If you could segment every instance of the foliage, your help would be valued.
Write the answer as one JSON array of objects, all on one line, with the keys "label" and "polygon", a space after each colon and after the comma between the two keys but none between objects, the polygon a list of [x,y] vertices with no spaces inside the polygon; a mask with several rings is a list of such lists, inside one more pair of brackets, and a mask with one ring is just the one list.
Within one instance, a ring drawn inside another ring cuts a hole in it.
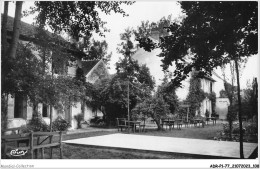
[{"label": "foliage", "polygon": [[190,83],[189,90],[186,101],[190,104],[190,110],[191,116],[195,116],[196,112],[196,110],[198,111],[200,107],[201,102],[205,99],[205,95],[204,92],[201,87],[201,82],[200,78],[197,78],[194,73],[193,73],[190,79]]},{"label": "foliage", "polygon": [[166,32],[165,27],[169,27],[172,21],[171,15],[170,15],[166,18],[167,17],[162,17],[158,22],[154,22],[150,23],[149,21],[142,21],[140,27],[139,25],[135,31],[134,29],[134,33],[137,41],[148,40],[146,39],[152,36],[153,31],[158,31],[159,35],[159,36],[163,36],[168,35],[167,30]]},{"label": "foliage", "polygon": [[[37,18],[37,22],[40,25],[47,25],[55,32],[59,32],[64,31],[73,36],[73,38],[77,38],[91,35],[91,32],[94,31],[98,33],[102,33],[102,29],[104,26],[105,22],[101,20],[98,13],[98,9],[99,9],[109,15],[112,11],[116,13],[120,13],[124,16],[128,16],[127,15],[120,6],[120,5],[124,4],[129,5],[133,4],[133,2],[105,1],[77,1],[79,2],[73,1],[35,1],[35,7],[31,8],[31,11],[26,13],[33,13],[38,12]],[[104,31],[108,31],[105,28]]]},{"label": "foliage", "polygon": [[206,110],[205,115],[207,117],[209,117],[209,112],[210,111]]},{"label": "foliage", "polygon": [[82,68],[78,67],[77,66],[76,73],[76,77],[75,78],[83,83],[87,82],[86,81],[86,77],[84,76],[84,72]]},{"label": "foliage", "polygon": [[70,123],[68,122],[60,116],[58,116],[53,122],[53,131],[66,131],[70,128],[68,127],[71,127]]},{"label": "foliage", "polygon": [[230,104],[234,104],[233,103],[235,104],[237,102],[237,98],[235,94],[236,90],[237,91],[235,86],[233,86],[227,82],[224,82],[224,86],[228,99],[229,97]]},{"label": "foliage", "polygon": [[132,30],[128,29],[127,28],[126,32],[120,35],[122,42],[118,48],[118,52],[124,55],[124,58],[119,60],[116,64],[117,73],[110,78],[106,78],[96,83],[96,94],[93,99],[97,105],[104,107],[104,111],[102,111],[104,115],[104,121],[108,124],[113,121],[114,121],[116,117],[126,117],[128,112],[128,85],[129,87],[129,110],[131,111],[140,100],[144,99],[150,95],[155,85],[154,79],[151,75],[147,66],[145,65],[139,65],[137,61],[131,58],[133,51],[134,47],[131,38],[133,34]]},{"label": "foliage", "polygon": [[[258,137],[254,138],[254,137],[250,139],[250,137],[255,136],[257,136],[258,130],[257,125],[258,124],[250,122],[247,122],[243,123],[243,130],[242,130],[244,135],[246,136],[247,140],[245,140],[245,141],[249,140],[254,142],[257,141],[253,139],[258,139],[256,138]],[[228,124],[223,124],[223,135],[229,138],[229,140],[233,140],[238,141],[239,139],[240,132],[239,129],[239,124],[237,123],[235,123],[232,128],[232,132],[230,129],[230,128]],[[232,135],[230,138],[230,133],[232,133]],[[225,138],[222,135],[223,139]],[[239,137],[236,137],[237,136]]]},{"label": "foliage", "polygon": [[39,76],[42,70],[40,66],[40,62],[36,59],[30,50],[30,49],[19,43],[18,46],[17,51],[17,55],[16,59],[10,58],[6,56],[2,56],[2,60],[1,64],[2,68],[1,75],[1,82],[2,94],[9,94],[13,95],[16,92],[21,90],[25,92],[29,92],[31,88],[35,86],[41,80]]},{"label": "foliage", "polygon": [[[93,98],[93,99],[97,105],[102,106],[104,107],[105,111],[103,111],[104,115],[104,119],[107,124],[114,120],[117,117],[126,117],[127,115],[127,106],[128,100],[127,96],[128,88],[128,83],[125,78],[120,75],[122,74],[117,74],[111,78],[103,79],[96,84],[96,93],[97,93]],[[142,84],[129,81],[129,106],[130,110],[134,108],[138,101],[142,100],[143,99],[148,96],[151,92],[150,88],[145,86],[147,86],[150,84]]]},{"label": "foliage", "polygon": [[104,121],[101,117],[95,116],[97,117],[92,118],[90,121],[90,123],[95,125],[99,125],[105,122]]},{"label": "foliage", "polygon": [[74,116],[74,117],[77,122],[77,127],[78,129],[81,128],[81,123],[84,119],[84,115],[81,113]]},{"label": "foliage", "polygon": [[161,130],[160,120],[163,118],[168,117],[166,116],[170,114],[169,106],[170,107],[164,100],[163,98],[158,95],[156,95],[152,97],[148,97],[143,101],[136,105],[136,106],[132,111],[131,113],[135,116],[140,117],[138,118],[147,117],[147,118],[151,117],[155,122],[157,124],[158,130]]},{"label": "foliage", "polygon": [[227,119],[228,123],[229,123],[230,139],[232,138],[233,122],[237,119],[237,109],[234,105],[230,105],[228,108]]},{"label": "foliage", "polygon": [[49,131],[49,128],[45,121],[43,119],[41,114],[37,112],[34,112],[31,120],[29,120],[28,124],[26,126],[27,130],[30,131],[38,132],[39,131]]},{"label": "foliage", "polygon": [[194,116],[196,112],[200,110],[201,102],[206,98],[207,98],[211,101],[212,109],[212,113],[216,112],[215,111],[216,99],[216,94],[213,92],[210,93],[204,92],[201,86],[201,80],[200,76],[198,72],[194,71],[195,72],[192,72],[190,80],[189,92],[186,100],[191,106],[190,108],[191,116]]},{"label": "foliage", "polygon": [[245,126],[246,134],[257,135],[258,133],[258,127],[257,123],[251,122],[253,123],[247,123]]},{"label": "foliage", "polygon": [[[210,75],[213,69],[234,60],[235,63],[237,79],[239,115],[240,129],[241,133],[240,142],[240,154],[241,158],[244,158],[243,151],[243,140],[241,114],[240,88],[239,79],[238,61],[239,62],[250,56],[258,53],[258,3],[254,1],[234,2],[235,1],[223,2],[219,1],[213,2],[203,2],[197,1],[195,2],[181,1],[180,4],[186,16],[181,23],[172,23],[167,29],[169,32],[169,36],[162,37],[160,47],[162,51],[159,56],[163,57],[162,61],[164,70],[168,69],[170,65],[174,62],[176,68],[174,72],[173,87],[180,86],[182,81],[187,78],[188,73],[192,71],[192,68],[203,72],[201,73]],[[147,40],[145,41],[140,41],[140,47],[149,48],[157,46],[150,43],[152,42]],[[189,60],[185,61],[187,55],[191,56]]]},{"label": "foliage", "polygon": [[[181,81],[185,79],[187,74],[191,71],[193,67],[206,73],[210,73],[215,67],[220,66],[233,60],[238,60],[257,53],[257,39],[258,35],[257,26],[258,20],[257,13],[257,2],[188,2],[182,1],[180,4],[186,16],[180,23],[172,23],[167,29],[171,34],[160,39],[162,43],[158,46],[162,49],[161,57],[163,57],[162,61],[164,70],[168,69],[169,66],[175,61],[176,69],[174,73],[175,77],[173,81],[174,86],[181,84]],[[149,41],[147,40],[140,41],[140,47],[149,48],[150,47],[157,46],[147,42]],[[190,54],[192,59],[188,62],[184,62],[184,57]]]},{"label": "foliage", "polygon": [[229,106],[228,108],[227,119],[229,123],[231,123],[237,119],[237,113],[238,111],[236,106]]},{"label": "foliage", "polygon": [[[242,105],[242,111],[243,115],[245,115],[250,118],[251,118],[258,113],[256,113],[257,111],[257,95],[255,82],[253,81],[252,85],[248,83],[247,86],[247,88],[243,90]],[[255,80],[256,82],[256,79]]]},{"label": "foliage", "polygon": [[226,91],[223,89],[219,91],[219,95],[221,95],[218,97],[223,98],[228,98]]},{"label": "foliage", "polygon": [[160,86],[158,86],[157,93],[158,96],[163,98],[165,102],[169,105],[169,109],[171,114],[175,114],[175,113],[179,112],[180,108],[179,110],[179,103],[178,96],[176,94],[176,89],[170,88],[169,85],[170,87],[170,82],[164,81],[162,85]]},{"label": "foliage", "polygon": [[212,109],[212,114],[217,113],[215,112],[216,102],[216,93],[214,92],[209,93],[211,94],[205,93],[205,94],[207,98],[211,101]]},{"label": "foliage", "polygon": [[1,131],[5,130],[7,128],[8,124],[8,118],[7,114],[8,112],[7,108],[8,106],[7,100],[5,95],[1,95]]},{"label": "foliage", "polygon": [[107,65],[110,60],[112,55],[112,52],[108,54],[107,48],[108,50],[108,45],[106,41],[97,41],[93,39],[93,40],[88,51],[89,52],[87,52],[90,57],[90,59],[93,58],[100,60],[101,58]]},{"label": "foliage", "polygon": [[214,110],[211,115],[211,117],[218,117],[218,115]]},{"label": "foliage", "polygon": [[133,42],[134,29],[133,31],[133,29],[128,27],[129,28],[125,29],[125,32],[120,34],[120,40],[123,41],[119,44],[118,45],[117,52],[121,54],[125,57],[129,57],[128,58],[135,53],[136,48]]}]

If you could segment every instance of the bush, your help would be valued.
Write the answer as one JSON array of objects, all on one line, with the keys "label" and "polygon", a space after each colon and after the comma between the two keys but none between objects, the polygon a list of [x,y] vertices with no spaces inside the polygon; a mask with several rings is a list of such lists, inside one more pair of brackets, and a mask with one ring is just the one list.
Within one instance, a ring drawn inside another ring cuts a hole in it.
[{"label": "bush", "polygon": [[52,125],[53,123],[53,131],[67,131],[69,127],[71,127],[70,123],[68,122],[60,116],[59,116],[53,121]]},{"label": "bush", "polygon": [[207,117],[209,117],[209,111],[207,109],[205,115]]},{"label": "bush", "polygon": [[100,125],[100,124],[104,125],[104,120],[100,117],[97,116],[90,120],[90,123],[96,125]]},{"label": "bush", "polygon": [[2,95],[1,100],[1,130],[2,128],[1,132],[2,131],[5,129],[7,129],[8,122],[7,113],[7,107],[8,107],[7,103],[7,99]]},{"label": "bush", "polygon": [[33,113],[32,119],[28,121],[30,122],[26,125],[26,127],[27,129],[23,132],[32,131],[36,132],[39,131],[49,131],[49,127],[43,119],[40,113],[36,112],[38,113]]},{"label": "bush", "polygon": [[77,122],[77,128],[81,128],[81,121],[85,120],[84,119],[84,117],[82,113],[75,115],[74,117]]},{"label": "bush", "polygon": [[257,135],[258,131],[258,127],[256,123],[251,123],[249,124],[245,127],[246,131],[247,134],[252,135]]}]

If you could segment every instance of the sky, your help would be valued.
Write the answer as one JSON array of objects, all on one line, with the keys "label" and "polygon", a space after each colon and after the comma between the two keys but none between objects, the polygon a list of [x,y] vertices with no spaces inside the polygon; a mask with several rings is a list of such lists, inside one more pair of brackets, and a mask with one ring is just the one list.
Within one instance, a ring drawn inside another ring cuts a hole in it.
[{"label": "sky", "polygon": [[[104,13],[100,13],[100,18],[107,22],[106,27],[111,30],[105,34],[105,39],[108,44],[108,48],[109,52],[112,52],[112,56],[110,64],[111,70],[110,68],[110,73],[115,73],[115,67],[114,65],[118,60],[121,55],[116,52],[117,44],[121,43],[120,42],[120,33],[123,33],[127,27],[131,27],[136,28],[143,21],[149,20],[151,22],[156,22],[160,19],[165,16],[172,15],[172,18],[177,17],[181,14],[181,9],[179,5],[174,1],[166,1],[164,0],[160,1],[151,1],[138,1],[131,6],[123,5],[122,7],[126,12],[130,16],[124,17],[120,14],[116,14],[112,13],[111,15],[105,15]],[[252,82],[253,77],[259,77],[258,71],[260,73],[259,66],[259,60],[257,55],[250,57],[242,73],[241,80],[240,78],[241,84],[241,88],[246,88],[246,83],[249,79]],[[217,92],[223,88],[223,82],[219,79],[214,79],[218,81],[215,86]],[[27,17],[23,17],[22,21],[29,23],[33,23],[34,16]],[[9,8],[9,15],[14,17],[14,3],[10,3]],[[26,1],[23,5],[23,10],[28,8],[33,5],[33,1]],[[222,74],[220,68],[215,71],[221,76]],[[100,39],[100,37],[94,36],[95,39]],[[1,8],[3,12],[3,2]]]}]

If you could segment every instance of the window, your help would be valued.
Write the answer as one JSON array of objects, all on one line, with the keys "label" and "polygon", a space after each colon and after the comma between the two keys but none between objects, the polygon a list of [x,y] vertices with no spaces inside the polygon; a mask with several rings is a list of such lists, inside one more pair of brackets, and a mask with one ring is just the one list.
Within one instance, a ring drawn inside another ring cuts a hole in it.
[{"label": "window", "polygon": [[45,104],[43,104],[42,109],[42,117],[48,117],[48,106]]},{"label": "window", "polygon": [[14,118],[22,118],[23,116],[23,112],[26,111],[26,100],[24,100],[24,97],[22,93],[20,92],[19,92],[15,94],[15,98],[14,101],[15,99],[14,103],[15,101],[14,106]]}]

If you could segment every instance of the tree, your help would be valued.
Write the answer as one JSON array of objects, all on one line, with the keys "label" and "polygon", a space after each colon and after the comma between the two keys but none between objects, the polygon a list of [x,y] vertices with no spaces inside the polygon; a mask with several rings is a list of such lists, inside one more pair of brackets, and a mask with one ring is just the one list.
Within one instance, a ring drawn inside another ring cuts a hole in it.
[{"label": "tree", "polygon": [[[181,81],[187,78],[187,74],[194,68],[195,68],[209,74],[215,68],[231,61],[235,61],[236,72],[237,76],[237,85],[239,108],[240,147],[240,157],[244,159],[243,150],[243,139],[241,113],[240,86],[239,82],[238,61],[255,54],[257,54],[258,24],[258,9],[257,2],[252,1],[248,2],[183,2],[180,3],[184,13],[186,14],[186,18],[184,18],[180,24],[176,23],[170,24],[172,25],[166,29],[172,34],[161,39],[162,43],[159,45],[163,52],[159,55],[162,57],[163,69],[166,70],[174,61],[177,69],[173,72],[176,77],[173,80],[175,86],[181,84]],[[140,40],[140,46],[145,48],[154,47],[150,44],[146,44],[147,40]],[[189,54],[192,56],[189,62],[184,62],[184,57]]]},{"label": "tree", "polygon": [[5,1],[4,4],[4,11],[2,23],[1,36],[2,34],[1,39],[1,45],[2,43],[1,47],[2,51],[1,49],[1,54],[2,56],[6,55],[7,47],[8,47],[7,38],[7,28],[6,30],[7,22],[8,10],[9,6],[9,2],[7,1]]},{"label": "tree", "polygon": [[[129,112],[135,107],[138,102],[142,100],[151,95],[151,91],[153,90],[155,83],[150,73],[148,68],[144,65],[138,65],[138,61],[133,61],[130,67],[132,69],[128,69],[126,59],[121,59],[117,64],[118,72],[110,78],[103,79],[95,84],[95,93],[93,96],[92,104],[98,105],[98,107],[104,106],[103,115],[104,113],[104,118],[108,125],[112,121],[117,117],[126,117],[128,113],[127,114],[128,106],[128,81],[129,83]],[[128,73],[132,75],[129,80],[129,82],[127,77]]]},{"label": "tree", "polygon": [[88,52],[90,59],[102,59],[108,66],[108,62],[110,61],[112,54],[112,52],[108,54],[107,48],[108,50],[108,45],[106,41],[105,40],[103,41],[97,41],[93,39],[93,40],[88,51]]},{"label": "tree", "polygon": [[16,57],[16,52],[19,39],[20,33],[20,26],[21,28],[20,24],[22,15],[22,9],[23,1],[18,1],[16,2],[15,17],[13,27],[13,32],[11,44],[9,48],[9,57],[14,58]]},{"label": "tree", "polygon": [[257,85],[256,79],[253,79],[252,85],[248,80],[247,86],[248,87],[241,92],[243,92],[242,103],[242,107],[243,115],[245,115],[249,118],[253,118],[253,116],[257,116],[257,102],[256,83]]},{"label": "tree", "polygon": [[200,111],[200,106],[201,102],[205,99],[204,92],[201,87],[201,82],[199,78],[197,77],[196,76],[194,71],[191,76],[189,90],[187,98],[187,102],[190,103],[190,111],[193,116],[195,116],[196,112],[196,111]]},{"label": "tree", "polygon": [[169,33],[163,28],[166,27],[170,26],[170,25],[172,21],[172,16],[170,15],[166,18],[167,17],[162,17],[158,22],[154,22],[150,23],[149,21],[142,21],[140,26],[138,26],[134,32],[137,41],[138,40],[144,40],[148,38],[152,35],[152,31],[157,31],[159,32],[159,36],[165,36]]},{"label": "tree", "polygon": [[172,75],[167,76],[169,75],[165,74],[165,76],[163,80],[163,82],[159,87],[158,85],[157,94],[158,95],[164,99],[165,103],[167,103],[169,105],[169,109],[171,114],[176,114],[179,110],[179,100],[177,95],[176,94],[176,89],[169,87],[171,85],[169,81],[168,82],[168,77]]},{"label": "tree", "polygon": [[124,16],[128,16],[125,12],[120,6],[122,4],[130,5],[134,3],[129,1],[122,2],[114,1],[77,1],[79,2],[73,1],[35,1],[34,6],[36,7],[32,7],[30,11],[27,11],[27,14],[38,12],[37,21],[38,24],[43,26],[47,25],[55,32],[59,32],[64,31],[70,35],[78,41],[80,37],[84,37],[92,35],[92,31],[102,34],[102,29],[106,31],[108,29],[104,28],[105,22],[100,19],[97,8],[98,9],[107,14],[110,14],[111,12],[120,13]]},{"label": "tree", "polygon": [[158,130],[162,130],[163,129],[161,126],[160,120],[163,118],[168,117],[166,116],[170,114],[169,106],[165,101],[160,95],[157,94],[152,97],[148,97],[137,105],[132,111],[132,115],[133,114],[141,116],[142,115],[146,117],[151,117],[155,122],[158,128]]}]

